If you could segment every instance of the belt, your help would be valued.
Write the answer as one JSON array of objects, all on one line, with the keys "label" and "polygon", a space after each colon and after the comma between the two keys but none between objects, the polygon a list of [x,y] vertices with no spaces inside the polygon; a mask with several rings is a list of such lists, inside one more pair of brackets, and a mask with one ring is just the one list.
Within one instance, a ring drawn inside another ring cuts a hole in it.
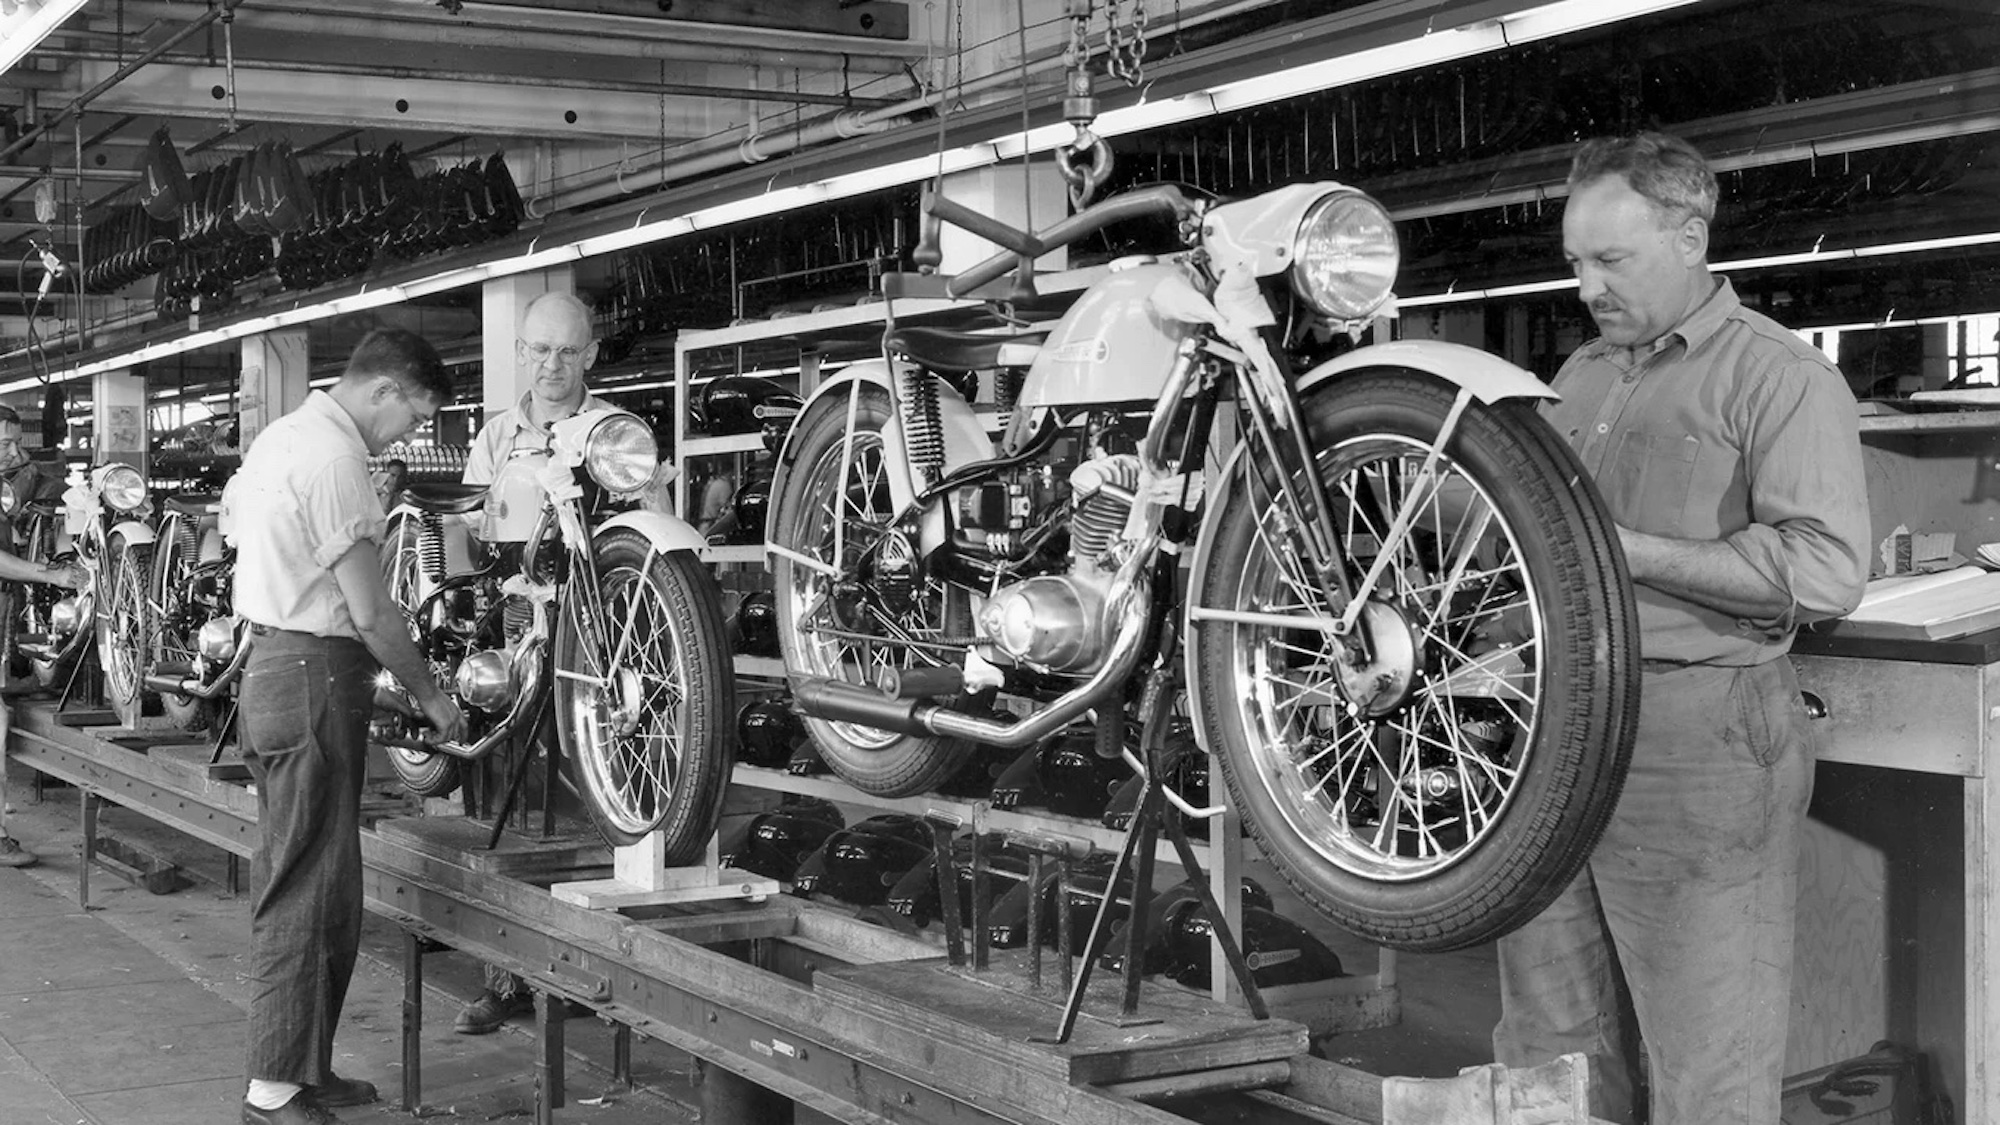
[{"label": "belt", "polygon": [[300,641],[312,641],[324,643],[338,643],[359,644],[363,643],[355,638],[340,636],[324,636],[301,631],[284,629],[253,622],[249,626],[249,631],[253,636],[264,637],[285,637]]}]

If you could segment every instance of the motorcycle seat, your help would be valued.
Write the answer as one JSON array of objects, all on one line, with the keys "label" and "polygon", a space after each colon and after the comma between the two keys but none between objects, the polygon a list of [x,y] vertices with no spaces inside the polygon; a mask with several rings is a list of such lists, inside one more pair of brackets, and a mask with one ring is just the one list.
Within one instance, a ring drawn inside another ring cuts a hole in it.
[{"label": "motorcycle seat", "polygon": [[1048,334],[1045,329],[1001,335],[930,327],[899,327],[887,338],[889,348],[934,371],[957,373],[1001,367],[1025,366],[1031,362]]},{"label": "motorcycle seat", "polygon": [[443,483],[408,484],[404,490],[404,500],[419,510],[441,514],[463,514],[479,509],[484,503],[488,490],[485,484]]},{"label": "motorcycle seat", "polygon": [[165,499],[164,506],[167,510],[189,515],[199,516],[210,514],[221,501],[220,493],[207,493],[205,494],[184,494],[172,496]]}]

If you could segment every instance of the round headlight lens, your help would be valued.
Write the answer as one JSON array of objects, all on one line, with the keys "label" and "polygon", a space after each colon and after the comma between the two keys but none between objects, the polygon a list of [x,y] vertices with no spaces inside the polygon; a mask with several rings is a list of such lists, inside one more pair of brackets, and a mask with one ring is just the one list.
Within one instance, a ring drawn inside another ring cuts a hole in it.
[{"label": "round headlight lens", "polygon": [[100,496],[106,505],[121,513],[129,513],[141,507],[146,499],[146,483],[142,475],[133,467],[121,464],[106,467],[101,477]]},{"label": "round headlight lens", "polygon": [[601,486],[615,493],[630,493],[642,488],[652,479],[658,463],[658,447],[650,427],[635,415],[618,413],[605,418],[593,427],[585,444],[585,463],[593,479]]},{"label": "round headlight lens", "polygon": [[0,515],[11,517],[16,514],[20,506],[20,493],[12,480],[0,481]]},{"label": "round headlight lens", "polygon": [[1369,196],[1355,191],[1337,191],[1322,198],[1307,211],[1295,241],[1291,278],[1294,290],[1320,314],[1333,319],[1347,321],[1363,319],[1376,311],[1390,293],[1398,271],[1400,254],[1394,223],[1384,208]]}]

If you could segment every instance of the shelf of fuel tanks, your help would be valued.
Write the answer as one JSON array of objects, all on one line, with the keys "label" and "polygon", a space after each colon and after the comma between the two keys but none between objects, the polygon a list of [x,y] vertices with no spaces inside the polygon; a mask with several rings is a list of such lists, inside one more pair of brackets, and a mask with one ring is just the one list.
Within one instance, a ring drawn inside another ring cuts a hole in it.
[{"label": "shelf of fuel tanks", "polygon": [[[1025,855],[1008,837],[1068,840],[1090,853],[1073,897],[1079,913],[1101,893],[1102,872],[1122,844],[1138,782],[1120,760],[1097,757],[1088,730],[1021,752],[978,751],[941,792],[886,799],[859,792],[830,773],[788,705],[762,534],[769,484],[768,465],[800,403],[836,364],[878,354],[889,303],[877,302],[684,334],[676,341],[678,504],[711,539],[705,553],[724,588],[740,685],[738,785],[783,795],[784,806],[725,824],[725,858],[818,897],[834,897],[895,925],[936,930],[936,893],[927,852],[920,863],[926,815],[944,815],[993,840],[1002,869],[993,877],[996,942],[1018,946],[1026,914]],[[1308,909],[1294,901],[1279,912],[1264,882],[1245,875],[1246,847],[1233,815],[1189,827],[1215,888],[1238,892],[1252,965],[1277,1010],[1308,1024],[1316,1034],[1390,1025],[1401,1017],[1393,953],[1350,942],[1345,960],[1295,916]],[[1224,1000],[1233,992],[1219,949],[1208,937],[1208,923],[1183,885],[1166,889],[1148,971]],[[980,302],[908,297],[894,301],[897,324],[1006,330]],[[1208,802],[1207,759],[1184,729],[1173,754],[1176,784],[1197,806]],[[1103,270],[1095,267],[1038,279],[1049,318]],[[897,867],[894,875],[824,870],[830,851]],[[1001,424],[989,377],[973,391],[976,417],[993,433]],[[705,352],[727,352],[730,374],[701,380],[690,357]],[[737,477],[726,490],[714,486],[716,459],[729,459]],[[1171,865],[1177,858],[1163,840],[1158,856]],[[1372,957],[1375,972],[1351,972]]]}]

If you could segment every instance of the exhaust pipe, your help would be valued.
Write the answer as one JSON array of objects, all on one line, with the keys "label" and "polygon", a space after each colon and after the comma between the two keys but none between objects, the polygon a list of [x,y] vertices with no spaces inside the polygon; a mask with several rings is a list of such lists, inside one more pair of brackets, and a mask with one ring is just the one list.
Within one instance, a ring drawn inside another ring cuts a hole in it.
[{"label": "exhaust pipe", "polygon": [[[478,741],[470,745],[457,741],[430,742],[419,739],[395,737],[380,740],[383,744],[426,753],[439,753],[466,760],[480,760],[503,743],[536,706],[546,688],[542,667],[544,642],[538,639],[526,642],[516,660],[516,668],[522,682],[538,686],[518,693],[505,719]],[[376,710],[390,712],[420,726],[427,721],[419,706],[399,692],[386,686],[377,686],[373,701]]]},{"label": "exhaust pipe", "polygon": [[1007,749],[1024,749],[1052,735],[1113,694],[1136,669],[1147,630],[1150,586],[1138,577],[1153,551],[1138,551],[1126,562],[1107,597],[1107,605],[1114,606],[1121,625],[1106,660],[1088,680],[1023,720],[1003,721],[968,715],[922,699],[900,699],[875,690],[834,679],[813,677],[794,679],[793,698],[800,711],[813,717],[856,724],[911,735],[931,734]]},{"label": "exhaust pipe", "polygon": [[143,677],[144,688],[160,693],[170,693],[207,701],[221,696],[240,675],[252,647],[252,636],[246,628],[240,628],[234,655],[212,682],[205,683],[195,675],[192,663],[183,661],[163,662]]}]

